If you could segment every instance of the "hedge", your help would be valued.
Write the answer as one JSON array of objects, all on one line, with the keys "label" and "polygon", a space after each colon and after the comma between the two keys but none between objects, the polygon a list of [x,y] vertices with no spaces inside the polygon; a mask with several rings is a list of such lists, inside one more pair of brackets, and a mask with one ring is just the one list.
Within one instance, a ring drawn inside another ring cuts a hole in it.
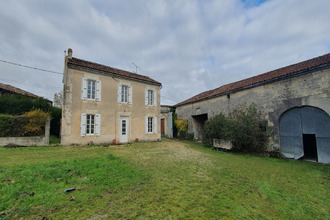
[{"label": "hedge", "polygon": [[36,109],[19,116],[1,115],[0,116],[0,137],[20,137],[37,136],[41,136],[45,134],[45,125],[47,118],[49,114],[40,110],[41,109]]},{"label": "hedge", "polygon": [[59,137],[60,130],[61,110],[61,109],[56,107],[52,107],[48,101],[44,99],[40,98],[34,98],[22,95],[16,95],[6,95],[0,96],[0,114],[14,115],[18,116],[23,114],[26,112],[28,112],[33,109],[39,109],[43,111],[44,112],[49,112],[51,115],[51,117],[50,134]]}]

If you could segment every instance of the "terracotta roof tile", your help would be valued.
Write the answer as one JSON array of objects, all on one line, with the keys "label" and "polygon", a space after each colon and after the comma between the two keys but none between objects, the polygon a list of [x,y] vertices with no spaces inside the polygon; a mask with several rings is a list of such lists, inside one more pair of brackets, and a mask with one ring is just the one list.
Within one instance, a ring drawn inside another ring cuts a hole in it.
[{"label": "terracotta roof tile", "polygon": [[110,74],[116,76],[133,79],[135,80],[142,81],[149,83],[156,84],[160,86],[161,86],[161,83],[157,81],[150,78],[150,77],[130,72],[114,68],[96,63],[75,58],[69,58],[68,61],[68,66],[72,67],[85,68],[92,70],[99,71],[106,74]]},{"label": "terracotta roof tile", "polygon": [[330,53],[311,59],[281,68],[259,75],[225,85],[218,88],[201,93],[186,100],[175,105],[176,107],[200,101],[218,96],[223,95],[240,90],[254,86],[267,83],[277,79],[281,79],[281,78],[293,76],[302,72],[310,70],[324,66],[330,64]]}]

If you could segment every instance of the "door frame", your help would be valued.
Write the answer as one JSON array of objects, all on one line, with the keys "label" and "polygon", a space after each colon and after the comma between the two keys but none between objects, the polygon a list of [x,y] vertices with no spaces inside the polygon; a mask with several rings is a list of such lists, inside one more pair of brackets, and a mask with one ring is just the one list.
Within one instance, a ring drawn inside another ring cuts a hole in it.
[{"label": "door frame", "polygon": [[[120,116],[119,123],[120,121],[119,126],[119,142],[122,143],[127,143],[129,142],[130,130],[130,117],[128,116]],[[123,130],[122,124],[123,126],[123,121],[125,121],[125,126],[126,124],[125,130],[126,134],[124,135],[122,134]]]}]

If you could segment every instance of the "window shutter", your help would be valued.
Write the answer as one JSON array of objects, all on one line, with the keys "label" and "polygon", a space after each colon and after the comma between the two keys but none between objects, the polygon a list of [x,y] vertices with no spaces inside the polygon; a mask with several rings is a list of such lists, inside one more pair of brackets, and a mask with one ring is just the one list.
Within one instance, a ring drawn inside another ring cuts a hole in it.
[{"label": "window shutter", "polygon": [[81,121],[80,130],[80,134],[81,136],[85,136],[86,134],[86,113],[82,113],[81,116]]},{"label": "window shutter", "polygon": [[96,101],[101,101],[101,82],[102,81],[98,80],[96,82]]},{"label": "window shutter", "polygon": [[95,134],[96,136],[100,136],[101,121],[101,114],[96,114],[95,117]]},{"label": "window shutter", "polygon": [[157,106],[157,95],[156,90],[153,90],[153,106]]},{"label": "window shutter", "polygon": [[118,103],[121,103],[122,87],[122,85],[120,84],[118,84],[118,95],[117,100],[118,98]]},{"label": "window shutter", "polygon": [[132,104],[132,86],[129,86],[128,97],[128,104]]},{"label": "window shutter", "polygon": [[87,80],[86,78],[82,78],[81,89],[81,98],[82,100],[86,100],[87,98]]},{"label": "window shutter", "polygon": [[146,116],[145,119],[145,134],[148,134],[148,116]]},{"label": "window shutter", "polygon": [[153,119],[153,133],[157,134],[157,118],[156,115]]},{"label": "window shutter", "polygon": [[148,91],[149,90],[145,89],[145,104],[147,107],[148,103]]}]

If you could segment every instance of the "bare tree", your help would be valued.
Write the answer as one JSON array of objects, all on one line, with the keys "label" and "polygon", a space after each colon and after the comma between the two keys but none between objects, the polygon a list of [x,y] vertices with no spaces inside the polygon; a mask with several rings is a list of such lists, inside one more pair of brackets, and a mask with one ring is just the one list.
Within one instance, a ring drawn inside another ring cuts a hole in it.
[{"label": "bare tree", "polygon": [[61,91],[59,92],[54,94],[54,100],[53,105],[56,107],[62,108],[63,98],[63,92]]}]

